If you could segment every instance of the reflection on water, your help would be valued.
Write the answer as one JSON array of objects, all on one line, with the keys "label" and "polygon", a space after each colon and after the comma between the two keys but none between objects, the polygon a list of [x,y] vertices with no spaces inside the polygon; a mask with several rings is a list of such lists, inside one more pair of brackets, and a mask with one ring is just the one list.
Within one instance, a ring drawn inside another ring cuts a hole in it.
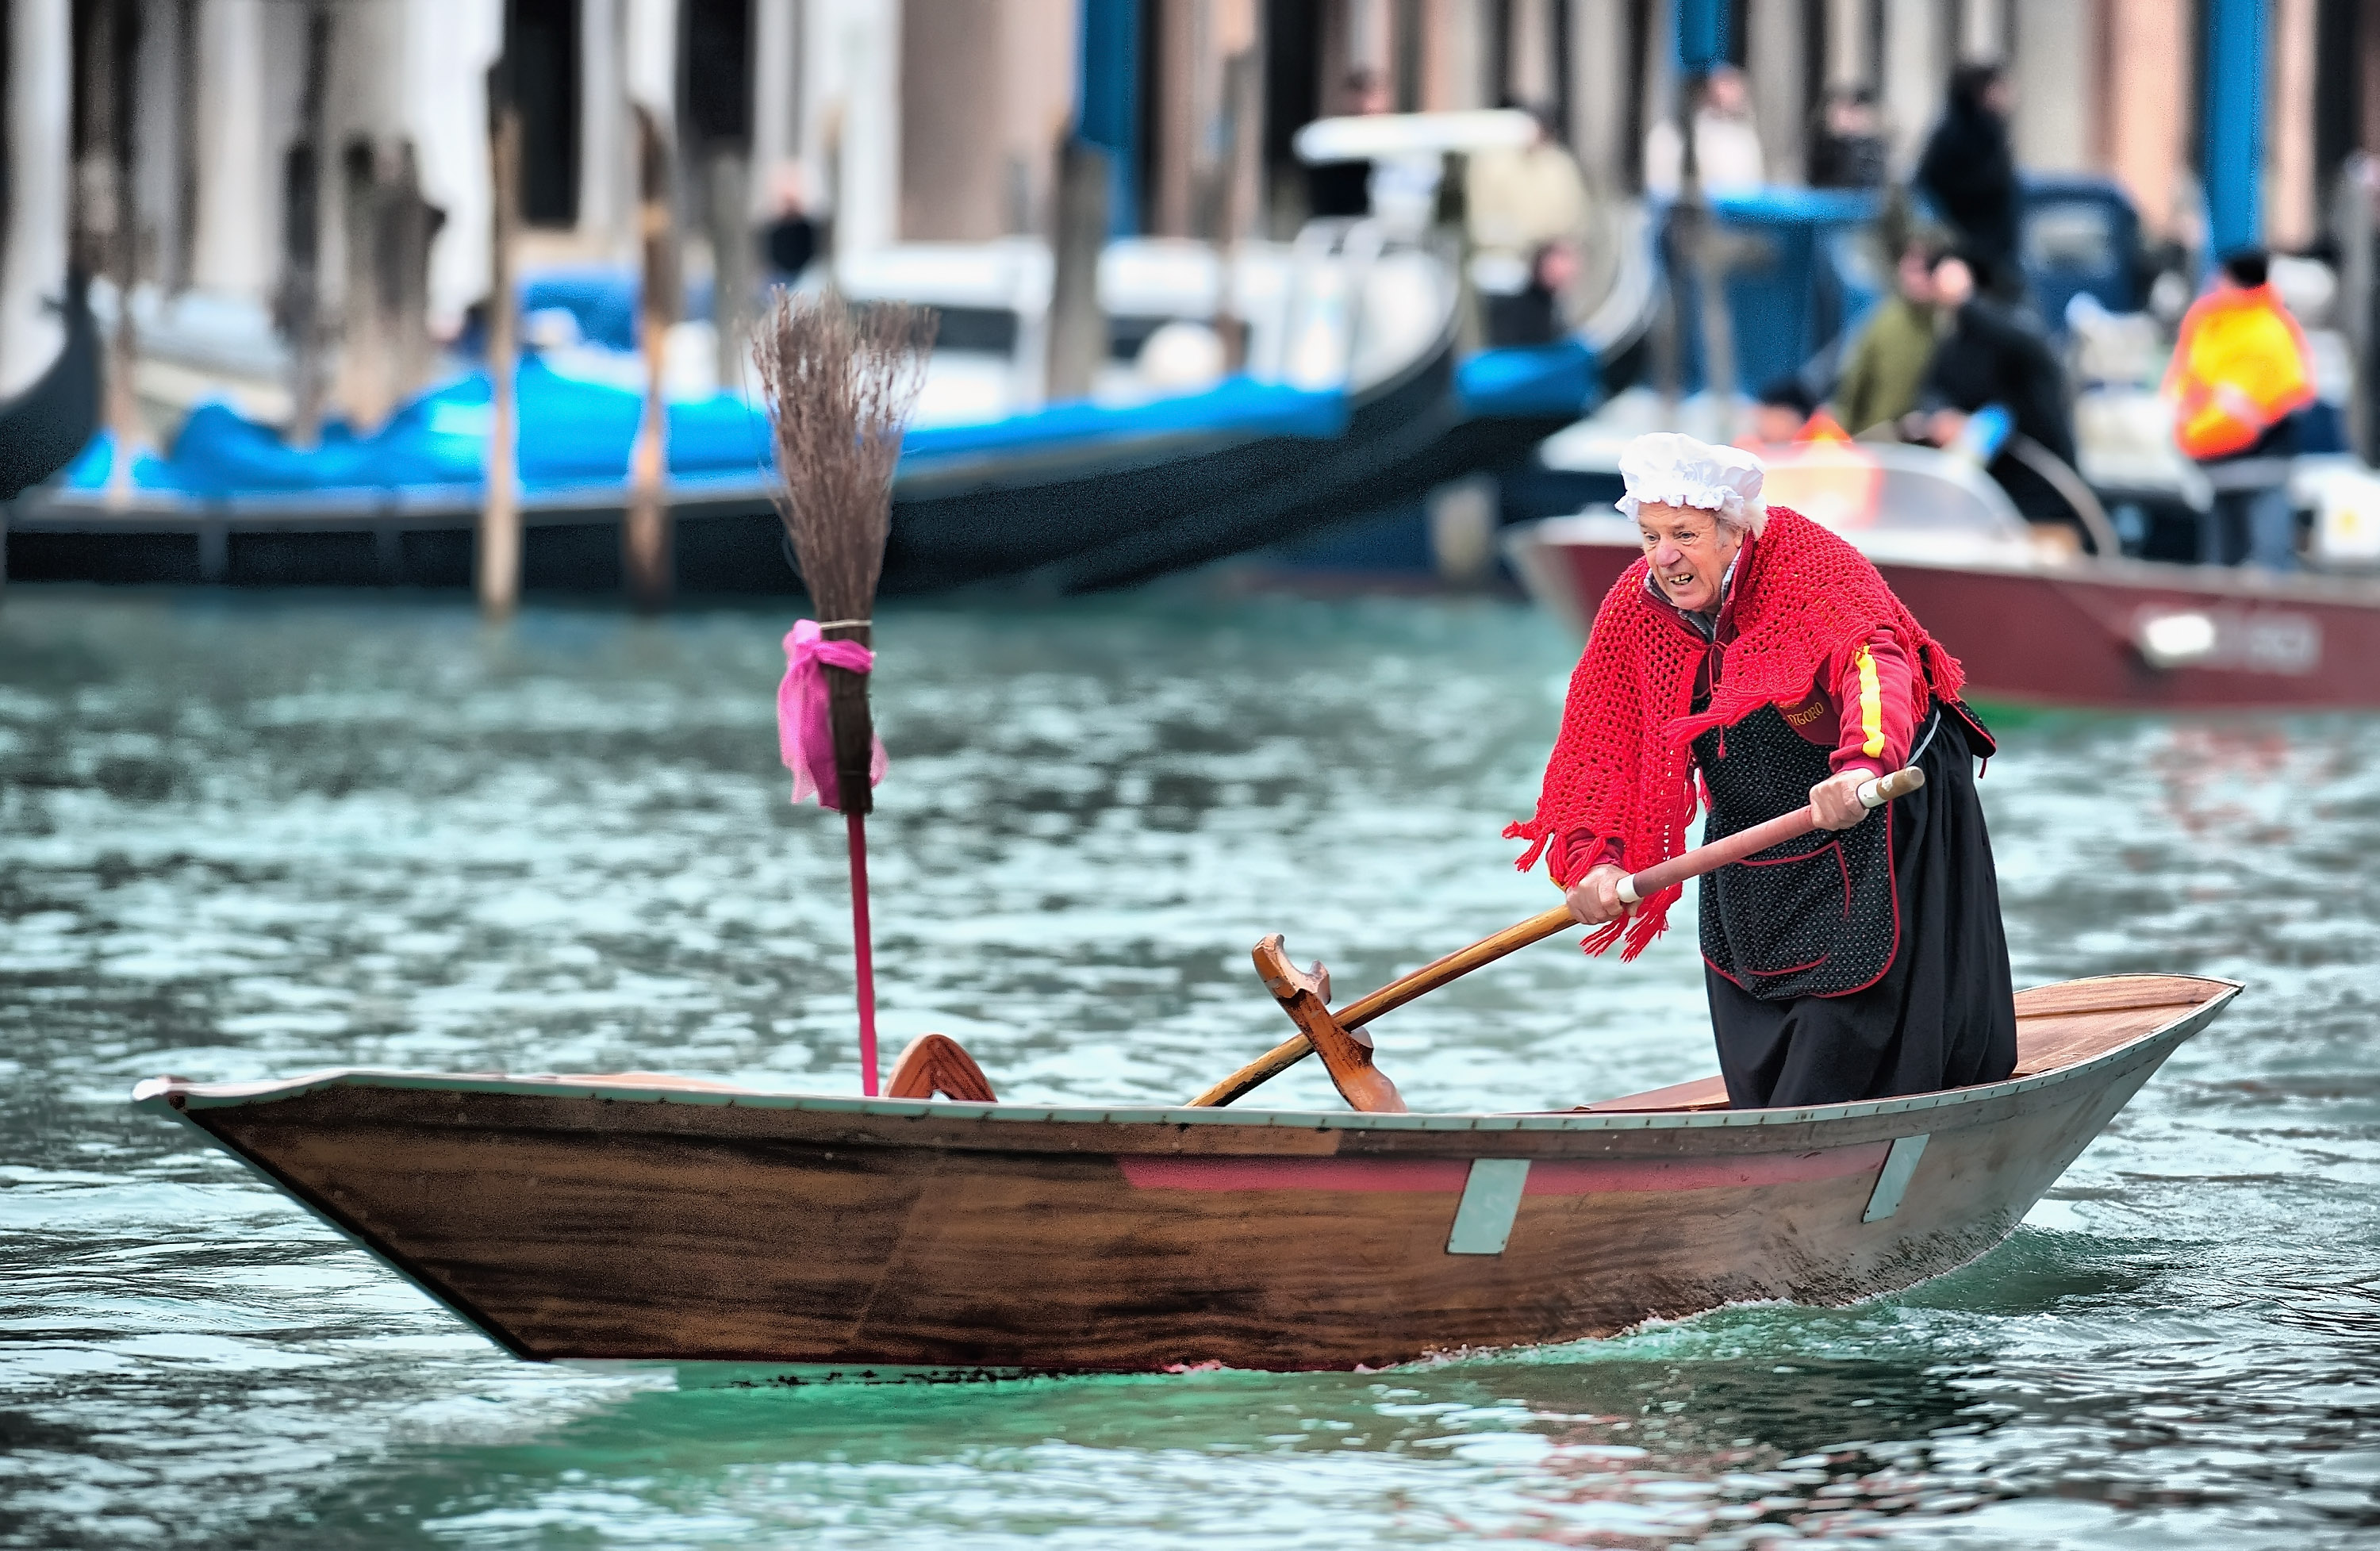
[{"label": "reflection on water", "polygon": [[[2200,722],[2010,715],[1985,782],[2021,983],[2136,968],[2239,975],[2252,992],[2155,1079],[2009,1244],[1956,1276],[1855,1310],[1736,1309],[1612,1340],[1356,1375],[1201,1374],[917,1388],[784,1388],[740,1372],[545,1368],[508,1360],[225,1158],[122,1102],[142,1074],[248,1078],[335,1064],[538,1071],[653,1067],[778,1085],[854,1088],[839,824],[787,806],[769,719],[783,618],[729,610],[647,622],[540,610],[496,636],[451,605],[16,590],[0,609],[0,1544],[1247,1545],[1465,1543],[1729,1546],[1852,1538],[1957,1545],[2368,1544],[2380,1528],[2380,1090],[2371,966],[2380,962],[2380,770],[2367,722],[2341,718]],[[1270,928],[1354,992],[1547,903],[1497,830],[1529,804],[1570,655],[1551,624],[1500,603],[1236,601],[1162,595],[1042,612],[888,610],[877,692],[894,763],[873,826],[887,1042],[936,1027],[967,1042],[1005,1097],[1165,1100],[1187,1096],[1283,1034],[1245,953]],[[1624,969],[1547,946],[1381,1022],[1382,1062],[1418,1106],[1531,1109],[1698,1076],[1711,1068],[1689,932]],[[1281,1102],[1336,1107],[1318,1072],[1279,1079]]]}]

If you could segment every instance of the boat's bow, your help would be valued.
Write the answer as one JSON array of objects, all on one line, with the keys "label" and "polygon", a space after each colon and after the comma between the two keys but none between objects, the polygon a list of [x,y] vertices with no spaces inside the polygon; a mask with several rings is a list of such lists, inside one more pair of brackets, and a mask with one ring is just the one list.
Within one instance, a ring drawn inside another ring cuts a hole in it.
[{"label": "boat's bow", "polygon": [[48,479],[68,465],[88,442],[99,422],[102,379],[101,343],[88,301],[88,280],[79,273],[68,272],[59,309],[66,323],[60,351],[42,375],[15,396],[0,404],[0,502],[11,501],[29,487]]}]

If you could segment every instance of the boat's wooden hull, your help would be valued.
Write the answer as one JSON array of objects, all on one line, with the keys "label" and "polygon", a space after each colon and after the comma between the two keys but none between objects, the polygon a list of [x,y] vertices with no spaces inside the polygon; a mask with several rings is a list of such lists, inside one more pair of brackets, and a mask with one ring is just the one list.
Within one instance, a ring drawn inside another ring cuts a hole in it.
[{"label": "boat's wooden hull", "polygon": [[[1748,1299],[1840,1303],[1905,1286],[1968,1261],[1998,1242],[2161,1062],[2237,990],[2226,982],[2130,976],[2027,994],[2027,1049],[2088,1051],[2083,1059],[1985,1088],[1809,1111],[1580,1112],[1538,1116],[1359,1116],[1183,1110],[1080,1111],[674,1089],[625,1079],[467,1079],[348,1072],[237,1089],[157,1079],[139,1096],[202,1129],[512,1351],[526,1357],[756,1361],[858,1369],[1140,1370],[1203,1363],[1279,1369],[1389,1364],[1440,1351],[1575,1339]],[[1916,1166],[1893,1194],[1896,1147]]]},{"label": "boat's wooden hull", "polygon": [[[2380,657],[2380,585],[2335,578],[2272,576],[2229,569],[2090,560],[2024,569],[1923,563],[1878,555],[1877,569],[1912,611],[1962,662],[1972,696],[2028,704],[2152,710],[2380,709],[2380,677],[2368,670]],[[1584,633],[1609,588],[1641,551],[1624,539],[1583,536],[1559,520],[1514,531],[1507,544],[1532,594]],[[2209,648],[2196,660],[2157,662],[2143,649],[2146,625],[2177,617],[2204,622]]]}]

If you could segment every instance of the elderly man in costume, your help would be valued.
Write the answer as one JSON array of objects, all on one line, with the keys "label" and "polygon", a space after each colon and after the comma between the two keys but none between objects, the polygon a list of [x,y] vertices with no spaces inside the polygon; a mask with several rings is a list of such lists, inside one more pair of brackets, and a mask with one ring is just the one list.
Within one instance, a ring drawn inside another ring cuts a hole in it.
[{"label": "elderly man in costume", "polygon": [[[1929,1091],[2002,1079],[2013,1069],[2016,1043],[2011,982],[1989,843],[1972,766],[1995,749],[1987,732],[1958,697],[1963,674],[1852,546],[1794,512],[1761,503],[1762,467],[1752,455],[1670,432],[1639,437],[1622,455],[1623,511],[1639,524],[1645,551],[1605,597],[1576,673],[1535,818],[1506,831],[1532,842],[1518,865],[1525,870],[1543,855],[1598,954],[1618,941],[1632,959],[1662,931],[1681,888],[1657,892],[1630,915],[1617,891],[1629,873],[1682,853],[1698,794],[1715,840],[1810,804],[1823,827],[1703,879],[1699,934],[1722,1072],[1732,1108],[1800,1107]],[[1913,763],[1927,784],[1872,816],[1856,794],[1861,782]]]}]

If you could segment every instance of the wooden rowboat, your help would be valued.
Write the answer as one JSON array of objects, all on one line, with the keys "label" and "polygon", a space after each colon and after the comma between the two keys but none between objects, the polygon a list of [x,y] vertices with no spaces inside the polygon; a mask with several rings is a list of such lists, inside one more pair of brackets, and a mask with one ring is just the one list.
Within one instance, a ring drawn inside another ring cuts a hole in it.
[{"label": "wooden rowboat", "polygon": [[2021,1062],[2010,1080],[1969,1089],[1805,1109],[1729,1111],[1716,1078],[1549,1114],[1380,1114],[876,1100],[758,1091],[650,1074],[511,1077],[340,1071],[245,1085],[149,1079],[134,1102],[191,1124],[512,1352],[526,1358],[761,1362],[859,1376],[907,1372],[1145,1371],[1205,1363],[1277,1370],[1382,1365],[1452,1351],[1586,1339],[1746,1300],[1840,1304],[1903,1288],[1971,1261],[2000,1241],[2166,1059],[2238,994],[2235,981],[2127,975],[2037,988],[2019,994]]}]

